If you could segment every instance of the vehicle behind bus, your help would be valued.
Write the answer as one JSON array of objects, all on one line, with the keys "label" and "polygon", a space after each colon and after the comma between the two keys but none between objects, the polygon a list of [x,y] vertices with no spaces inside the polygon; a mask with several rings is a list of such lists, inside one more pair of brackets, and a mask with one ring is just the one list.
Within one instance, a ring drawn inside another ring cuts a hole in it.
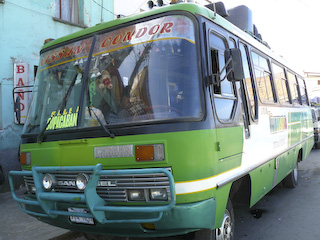
[{"label": "vehicle behind bus", "polygon": [[[251,207],[282,181],[287,187],[296,187],[298,178],[298,162],[305,160],[314,145],[314,137],[311,111],[304,79],[273,53],[252,29],[250,35],[234,25],[232,11],[226,11],[222,3],[211,4],[206,7],[190,3],[180,3],[161,7],[133,16],[116,19],[47,43],[42,49],[32,100],[22,135],[20,157],[22,171],[11,171],[9,177],[13,196],[23,211],[49,224],[75,231],[120,236],[133,236],[152,237],[178,235],[195,232],[195,239],[232,239],[234,232],[233,202],[240,201]],[[23,199],[15,195],[13,179],[16,175],[23,176],[26,187],[26,194]],[[240,7],[240,11],[251,12],[246,8]]]}]

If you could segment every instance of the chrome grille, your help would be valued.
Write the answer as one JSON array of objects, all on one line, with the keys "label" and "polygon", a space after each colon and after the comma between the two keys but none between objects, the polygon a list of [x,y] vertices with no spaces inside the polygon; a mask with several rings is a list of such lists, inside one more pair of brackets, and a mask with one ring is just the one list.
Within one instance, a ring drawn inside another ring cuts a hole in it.
[{"label": "chrome grille", "polygon": [[[56,177],[57,183],[57,185],[54,190],[55,192],[70,193],[79,193],[83,192],[81,191],[76,188],[75,181],[76,178],[79,173],[71,172],[58,172],[54,173],[51,173]],[[90,172],[82,172],[89,175],[92,173]],[[67,183],[68,184],[65,184],[63,183]],[[61,184],[62,181],[63,184],[62,184]]]},{"label": "chrome grille", "polygon": [[[121,175],[101,175],[100,177],[98,186],[96,187],[97,193],[101,198],[108,202],[128,202],[127,191],[129,189],[144,189],[146,196],[148,196],[149,189],[153,189],[160,188],[165,189],[170,196],[170,186],[168,177],[163,173],[155,173],[151,174],[143,174]],[[57,184],[54,190],[55,192],[68,193],[81,193],[82,191],[78,190],[75,185],[75,179],[79,172],[56,172],[51,174],[55,176],[57,181]],[[27,189],[29,193],[34,194],[31,190],[34,186],[34,182],[32,177],[26,176],[24,178]],[[83,172],[90,176],[90,172]]]},{"label": "chrome grille", "polygon": [[144,189],[147,195],[149,189],[162,188],[166,189],[169,195],[170,189],[169,180],[167,176],[163,173],[158,173],[156,174],[142,174],[109,176],[110,175],[105,175],[101,176],[99,181],[101,182],[105,181],[109,181],[112,186],[107,187],[99,186],[97,187],[97,191],[98,195],[106,201],[128,201],[127,197],[126,190],[131,189]]}]

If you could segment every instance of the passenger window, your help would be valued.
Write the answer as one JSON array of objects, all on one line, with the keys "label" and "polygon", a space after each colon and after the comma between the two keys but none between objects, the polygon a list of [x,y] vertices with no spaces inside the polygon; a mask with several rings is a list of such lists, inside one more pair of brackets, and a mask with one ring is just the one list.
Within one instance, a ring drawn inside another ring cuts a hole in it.
[{"label": "passenger window", "polygon": [[[220,121],[224,122],[229,121],[233,118],[233,110],[236,103],[236,99],[235,94],[234,87],[233,83],[229,81],[226,78],[222,81],[220,81],[220,85],[214,85],[214,100],[216,112],[218,117]],[[211,60],[211,68],[212,74],[219,76],[219,71],[220,73],[225,65],[224,52],[228,47],[225,39],[212,32],[211,32],[210,36]],[[226,71],[224,70],[220,76],[220,80],[225,77]]]},{"label": "passenger window", "polygon": [[288,79],[290,90],[292,103],[295,104],[300,104],[300,102],[298,92],[298,87],[295,75],[290,72],[288,72]]},{"label": "passenger window", "polygon": [[259,96],[262,102],[272,103],[276,102],[276,101],[273,89],[272,82],[271,72],[269,67],[268,60],[254,52],[252,52],[252,60],[253,58],[254,69]]},{"label": "passenger window", "polygon": [[244,72],[246,89],[248,94],[249,102],[250,106],[249,106],[251,114],[253,118],[254,119],[258,119],[257,104],[257,99],[255,93],[255,88],[253,80],[251,77],[249,65],[250,61],[248,48],[244,45],[245,44],[240,43],[240,49],[242,58],[243,68]]},{"label": "passenger window", "polygon": [[304,80],[302,78],[298,77],[297,76],[299,87],[301,99],[301,103],[304,105],[309,105],[308,103],[307,92]]},{"label": "passenger window", "polygon": [[275,84],[277,90],[278,96],[280,103],[285,104],[289,104],[290,102],[288,91],[288,80],[286,79],[285,70],[281,67],[273,63],[272,65]]}]

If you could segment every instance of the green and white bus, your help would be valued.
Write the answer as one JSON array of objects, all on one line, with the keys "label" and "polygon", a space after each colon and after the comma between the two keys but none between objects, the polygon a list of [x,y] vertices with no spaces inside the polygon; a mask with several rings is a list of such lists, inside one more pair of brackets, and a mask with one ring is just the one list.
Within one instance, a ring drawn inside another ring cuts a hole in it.
[{"label": "green and white bus", "polygon": [[[179,3],[161,7],[132,16],[116,19],[46,43],[43,47],[33,92],[33,97],[22,135],[20,157],[22,171],[10,171],[12,194],[22,210],[44,222],[67,229],[95,234],[152,237],[178,235],[194,232],[195,239],[231,239],[234,232],[234,216],[232,202],[241,201],[253,206],[281,181],[291,188],[297,184],[298,174],[298,163],[307,157],[313,146],[313,129],[311,111],[303,78],[270,50],[262,41],[232,24],[221,10],[221,4],[202,6],[191,3]],[[27,191],[23,198],[16,197],[13,179],[15,175],[23,176]]]}]

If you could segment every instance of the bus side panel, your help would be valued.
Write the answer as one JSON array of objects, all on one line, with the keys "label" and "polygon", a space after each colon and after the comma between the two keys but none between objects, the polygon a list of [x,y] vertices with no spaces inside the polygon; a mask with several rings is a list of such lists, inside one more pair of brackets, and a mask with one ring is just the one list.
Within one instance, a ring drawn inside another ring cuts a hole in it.
[{"label": "bus side panel", "polygon": [[251,182],[252,183],[251,188],[251,192],[250,207],[251,207],[256,203],[264,196],[273,188],[273,184],[275,173],[275,159],[273,159],[268,162],[250,172]]},{"label": "bus side panel", "polygon": [[229,183],[229,184],[217,189],[216,194],[216,211],[215,224],[214,228],[218,228],[221,227],[222,222],[227,204],[231,187],[231,184],[233,183]]},{"label": "bus side panel", "polygon": [[293,163],[294,165],[296,161],[296,155],[294,150],[289,150],[289,151],[281,155],[276,159],[277,173],[276,184],[279,184],[292,170]]}]

